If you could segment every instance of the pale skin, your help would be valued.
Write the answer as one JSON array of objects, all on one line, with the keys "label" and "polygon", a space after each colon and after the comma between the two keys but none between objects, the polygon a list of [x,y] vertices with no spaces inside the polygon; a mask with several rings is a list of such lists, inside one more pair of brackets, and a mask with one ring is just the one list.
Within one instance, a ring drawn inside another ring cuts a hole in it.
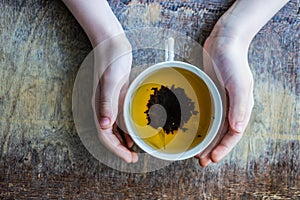
[{"label": "pale skin", "polygon": [[[220,74],[219,79],[224,85],[228,98],[229,106],[226,121],[229,125],[225,127],[218,143],[203,154],[196,156],[201,166],[205,167],[212,162],[218,162],[226,156],[236,145],[242,137],[246,127],[248,125],[254,103],[253,96],[253,77],[248,62],[248,49],[252,40],[257,33],[289,0],[237,0],[223,16],[217,22],[210,35],[205,42],[204,48],[215,63],[214,68]],[[137,154],[128,149],[133,145],[132,139],[125,133],[125,138],[126,142],[122,141],[120,135],[116,130],[114,125],[117,117],[112,110],[117,111],[119,103],[122,96],[122,87],[117,87],[120,78],[120,74],[129,73],[131,68],[132,56],[130,53],[123,56],[110,65],[108,70],[104,73],[102,82],[100,98],[100,126],[103,131],[99,135],[100,140],[108,149],[128,163],[133,163],[137,162],[138,158]],[[106,0],[63,0],[63,1],[81,25],[89,38],[94,47],[105,40],[112,38],[117,35],[122,35],[126,38],[122,27],[109,6]],[[118,48],[119,42],[111,41],[111,49]],[[117,90],[117,97],[112,98],[111,93],[112,88]]]}]

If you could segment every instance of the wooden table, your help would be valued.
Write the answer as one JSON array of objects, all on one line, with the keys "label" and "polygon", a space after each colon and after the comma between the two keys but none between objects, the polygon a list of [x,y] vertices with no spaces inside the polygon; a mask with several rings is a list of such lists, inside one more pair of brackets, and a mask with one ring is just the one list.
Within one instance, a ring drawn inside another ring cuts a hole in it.
[{"label": "wooden table", "polygon": [[[77,72],[83,60],[92,49],[84,32],[60,0],[48,1],[44,0],[12,1],[0,0],[0,113],[0,199],[62,199],[66,198],[83,199],[300,199],[300,54],[300,17],[299,10],[300,4],[298,0],[292,0],[260,31],[252,42],[249,53],[249,62],[255,78],[255,105],[250,123],[242,140],[231,153],[220,163],[211,165],[203,170],[194,158],[174,163],[157,171],[139,174],[122,172],[110,168],[95,159],[86,149],[77,135],[72,115],[72,89]],[[209,34],[215,22],[231,5],[233,1],[174,1],[139,1],[135,0],[121,1],[113,0],[109,2],[113,10],[126,30],[138,27],[156,27],[178,31],[202,43]],[[137,64],[139,55],[134,55]]]}]

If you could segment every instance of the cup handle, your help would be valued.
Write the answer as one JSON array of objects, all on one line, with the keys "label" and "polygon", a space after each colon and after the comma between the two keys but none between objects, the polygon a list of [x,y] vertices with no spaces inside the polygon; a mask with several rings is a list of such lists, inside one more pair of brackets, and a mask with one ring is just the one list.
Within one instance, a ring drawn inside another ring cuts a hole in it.
[{"label": "cup handle", "polygon": [[165,61],[174,61],[174,39],[173,37],[169,37],[165,42]]}]

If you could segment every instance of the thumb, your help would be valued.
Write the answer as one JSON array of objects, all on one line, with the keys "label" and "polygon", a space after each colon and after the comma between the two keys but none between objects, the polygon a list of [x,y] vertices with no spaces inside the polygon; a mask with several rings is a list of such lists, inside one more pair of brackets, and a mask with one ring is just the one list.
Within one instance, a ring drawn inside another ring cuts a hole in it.
[{"label": "thumb", "polygon": [[100,126],[102,129],[106,129],[112,127],[112,125],[116,118],[116,115],[117,111],[115,103],[112,101],[112,97],[106,95],[105,89],[102,89],[106,86],[102,86],[100,97],[100,118]]},{"label": "thumb", "polygon": [[104,73],[102,78],[100,80],[100,99],[99,103],[100,121],[100,126],[102,129],[106,129],[112,127],[112,126],[116,120],[118,113],[118,109],[120,94],[123,87],[126,82],[127,82],[128,78],[128,74],[122,75],[117,73],[118,75],[119,76],[115,76],[116,74],[113,69],[113,67],[109,67]]},{"label": "thumb", "polygon": [[245,129],[250,119],[251,114],[254,103],[253,94],[253,80],[251,75],[248,79],[248,80],[245,78],[241,80],[237,81],[229,81],[227,86],[226,87],[228,93],[229,99],[229,103],[228,118],[230,126],[234,131],[240,133],[244,132]]},{"label": "thumb", "polygon": [[100,97],[99,102],[100,122],[100,126],[102,129],[106,129],[111,127],[115,120],[117,115],[118,109],[117,104],[118,100],[114,101],[112,100],[114,99],[118,99],[118,93],[115,89],[114,91],[115,86],[109,81],[104,81],[102,78],[100,85]]},{"label": "thumb", "polygon": [[103,41],[97,45],[94,49],[94,80],[98,82],[93,84],[97,85],[96,91],[97,107],[97,116],[99,120],[100,127],[103,129],[111,128],[115,121],[117,116],[118,110],[118,106],[119,96],[122,86],[128,79],[131,67],[131,62],[132,58],[131,51],[131,46],[125,34],[120,34],[111,37]]},{"label": "thumb", "polygon": [[116,60],[113,64],[107,68],[100,80],[100,100],[99,104],[100,120],[100,128],[105,129],[112,127],[112,126],[116,120],[118,113],[119,98],[122,88],[126,83],[128,81],[129,73],[128,71],[121,68],[124,66],[131,66],[130,59],[127,59],[125,55]]}]

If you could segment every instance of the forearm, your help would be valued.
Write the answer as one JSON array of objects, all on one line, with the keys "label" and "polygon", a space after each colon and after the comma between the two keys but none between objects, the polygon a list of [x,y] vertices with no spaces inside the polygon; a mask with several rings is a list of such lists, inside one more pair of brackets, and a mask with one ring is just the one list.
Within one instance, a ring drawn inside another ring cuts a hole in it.
[{"label": "forearm", "polygon": [[220,34],[230,37],[234,37],[237,36],[243,39],[245,42],[250,43],[253,38],[260,29],[288,2],[288,0],[237,0],[223,16],[218,21],[214,30],[212,34],[216,36]]},{"label": "forearm", "polygon": [[106,0],[63,0],[63,1],[83,28],[93,45],[95,46],[106,39],[116,35],[123,34],[123,29],[119,22],[115,16]]}]

